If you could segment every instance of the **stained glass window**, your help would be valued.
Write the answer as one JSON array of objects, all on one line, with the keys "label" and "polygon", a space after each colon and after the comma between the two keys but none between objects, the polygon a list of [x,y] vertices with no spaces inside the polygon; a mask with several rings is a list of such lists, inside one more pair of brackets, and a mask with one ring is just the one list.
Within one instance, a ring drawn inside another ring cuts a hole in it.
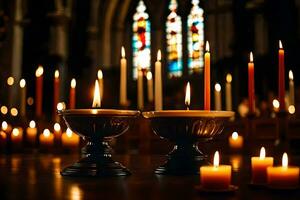
[{"label": "stained glass window", "polygon": [[188,28],[188,63],[189,73],[191,73],[195,71],[200,71],[202,68],[203,70],[204,62],[203,58],[204,54],[204,13],[203,9],[199,7],[199,0],[192,0],[192,4],[193,4],[191,11],[188,17],[188,24],[187,22]]},{"label": "stained glass window", "polygon": [[168,56],[167,58],[169,74],[169,77],[178,77],[182,75],[182,24],[181,17],[177,15],[176,10],[177,12],[177,7],[178,5],[176,0],[171,0],[169,6],[170,11],[171,11],[167,18],[166,26],[167,52]]},{"label": "stained glass window", "polygon": [[151,61],[150,52],[150,35],[151,27],[149,19],[149,15],[144,11],[146,11],[146,7],[143,1],[141,0],[140,0],[136,9],[136,12],[133,17],[133,36],[132,40],[133,56],[133,76],[136,80],[137,76],[137,68],[138,66],[142,68],[149,69],[150,67],[150,59]]}]

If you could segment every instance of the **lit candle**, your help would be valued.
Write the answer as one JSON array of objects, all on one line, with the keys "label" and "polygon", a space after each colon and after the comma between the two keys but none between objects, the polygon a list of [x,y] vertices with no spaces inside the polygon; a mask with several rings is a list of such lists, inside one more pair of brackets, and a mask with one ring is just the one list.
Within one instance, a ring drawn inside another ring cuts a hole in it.
[{"label": "lit candle", "polygon": [[43,93],[43,76],[44,70],[42,66],[39,66],[36,71],[35,76],[36,74],[36,97],[35,101],[36,107],[36,116],[40,117],[42,114],[42,109]]},{"label": "lit candle", "polygon": [[37,131],[36,124],[34,120],[31,120],[29,124],[29,126],[26,130],[26,137],[27,141],[31,144],[35,144],[37,137]]},{"label": "lit candle", "polygon": [[226,87],[225,85],[226,89],[225,87],[226,103],[226,110],[228,111],[232,111],[232,88],[231,84],[232,80],[232,76],[229,72],[226,76]]},{"label": "lit candle", "polygon": [[187,110],[189,110],[190,104],[191,93],[190,90],[190,83],[188,82],[186,87],[185,100],[185,104],[187,108]]},{"label": "lit candle", "polygon": [[95,82],[94,94],[92,106],[94,108],[100,108],[101,106],[101,96],[99,87],[99,83],[97,79]]},{"label": "lit candle", "polygon": [[73,78],[71,81],[70,88],[70,92],[69,96],[70,94],[69,101],[69,105],[70,103],[69,107],[70,109],[74,109],[75,108],[76,100],[76,80]]},{"label": "lit candle", "polygon": [[222,109],[221,94],[221,85],[218,83],[216,83],[215,86],[215,93],[214,91],[215,97],[215,110],[220,110]]},{"label": "lit candle", "polygon": [[4,149],[7,143],[7,135],[4,131],[0,131],[0,148],[3,149]]},{"label": "lit candle", "polygon": [[61,140],[61,127],[59,123],[55,123],[53,129],[54,127],[54,140],[57,142]]},{"label": "lit candle", "polygon": [[54,137],[52,133],[51,133],[49,129],[44,129],[43,133],[39,136],[40,146],[43,147],[49,147],[53,146],[54,142]]},{"label": "lit candle", "polygon": [[253,54],[254,53],[250,52],[250,60],[248,64],[248,89],[249,107],[249,113],[251,113],[251,114],[255,113],[255,88],[254,73],[254,69]]},{"label": "lit candle", "polygon": [[78,147],[79,143],[79,139],[80,139],[78,135],[75,134],[68,128],[65,133],[62,134],[62,143],[63,147],[68,148]]},{"label": "lit candle", "polygon": [[229,146],[234,149],[238,149],[242,148],[243,144],[243,137],[238,135],[238,133],[237,132],[233,132],[231,136],[230,138],[229,136]]},{"label": "lit candle", "polygon": [[280,106],[280,102],[276,99],[275,98],[272,102],[274,111],[277,112],[279,111]]},{"label": "lit candle", "polygon": [[294,82],[294,78],[292,70],[290,70],[289,73],[289,93],[290,99],[289,97],[290,101],[290,105],[295,105],[295,93]]},{"label": "lit candle", "polygon": [[267,170],[267,182],[271,187],[280,188],[285,188],[298,187],[299,181],[299,169],[298,167],[294,167],[288,166],[288,157],[286,153],[284,153],[282,159],[282,166],[274,167],[268,167]]},{"label": "lit candle", "polygon": [[285,72],[284,55],[284,50],[282,44],[282,43],[279,39],[279,53],[278,51],[279,57],[279,71],[278,76],[279,74],[279,79],[278,84],[279,84],[278,88],[279,92],[278,93],[280,105],[280,111],[285,110]]},{"label": "lit candle", "polygon": [[143,72],[141,68],[139,66],[137,70],[138,71],[137,82],[137,97],[138,97],[137,101],[138,105],[138,109],[142,110],[144,107],[144,97],[143,82]]},{"label": "lit candle", "polygon": [[16,117],[18,114],[18,110],[17,109],[13,107],[13,108],[10,109],[10,112],[11,116]]},{"label": "lit candle", "polygon": [[20,114],[23,118],[26,114],[26,83],[25,79],[21,79],[19,83],[21,91],[20,94],[21,98],[20,99],[21,103],[20,101]]},{"label": "lit candle", "polygon": [[99,83],[100,93],[100,95],[103,99],[104,90],[103,75],[103,74],[102,70],[98,70],[97,75]]},{"label": "lit candle", "polygon": [[1,125],[2,130],[7,133],[10,133],[12,130],[11,124],[10,126],[6,121],[3,121]]},{"label": "lit candle", "polygon": [[162,96],[162,77],[161,60],[161,52],[162,51],[158,50],[157,55],[157,61],[155,63],[155,110],[161,110],[163,109]]},{"label": "lit candle", "polygon": [[7,106],[1,106],[0,111],[1,109],[1,114],[6,115],[8,113],[8,109]]},{"label": "lit candle", "polygon": [[59,70],[55,70],[54,77],[54,89],[53,104],[53,119],[56,119],[58,115],[56,113],[56,109],[57,105],[59,102],[60,85],[60,80],[59,76],[60,78]]},{"label": "lit candle", "polygon": [[22,128],[13,128],[11,136],[11,140],[13,144],[14,145],[18,146],[22,144],[23,132]]},{"label": "lit candle", "polygon": [[267,181],[267,168],[271,166],[273,166],[273,157],[266,157],[266,154],[265,149],[263,146],[260,151],[260,153],[259,157],[251,157],[252,178],[252,183],[255,184],[265,184]]},{"label": "lit candle", "polygon": [[203,188],[207,189],[218,190],[228,189],[230,185],[231,181],[231,166],[229,165],[219,165],[219,153],[217,150],[214,155],[214,157],[213,166],[204,166],[200,167],[200,173],[201,183],[203,187]]},{"label": "lit candle", "polygon": [[148,100],[149,102],[153,102],[153,81],[152,74],[149,70],[146,75],[147,81],[147,87],[148,91],[147,89],[148,95]]},{"label": "lit candle", "polygon": [[127,104],[127,61],[125,57],[125,49],[122,45],[121,51],[120,70],[120,105],[122,106],[126,106]]},{"label": "lit candle", "polygon": [[206,50],[204,58],[205,56],[204,77],[204,110],[210,110],[210,77],[210,56],[209,47],[209,43],[207,40],[206,45]]}]

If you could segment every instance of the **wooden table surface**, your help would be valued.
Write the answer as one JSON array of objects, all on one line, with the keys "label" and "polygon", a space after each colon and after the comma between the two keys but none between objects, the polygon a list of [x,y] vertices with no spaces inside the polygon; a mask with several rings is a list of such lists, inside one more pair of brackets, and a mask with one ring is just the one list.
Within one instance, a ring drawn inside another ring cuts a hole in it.
[{"label": "wooden table surface", "polygon": [[[239,186],[239,190],[235,193],[230,195],[221,194],[200,194],[195,191],[194,186],[199,184],[199,176],[193,176],[180,177],[172,176],[157,176],[153,173],[153,169],[163,162],[165,156],[151,155],[120,155],[114,157],[129,168],[133,174],[131,176],[123,178],[65,178],[60,175],[60,169],[76,160],[80,156],[74,155],[57,155],[37,154],[33,155],[27,154],[25,155],[0,155],[0,199],[52,199],[50,200],[59,199],[114,199],[118,200],[127,199],[133,200],[156,199],[170,199],[174,200],[179,199],[254,199],[258,200],[263,199],[300,199],[300,190],[282,192],[265,189],[252,189],[248,185],[250,178],[250,162],[249,158],[241,155],[232,155],[223,157],[222,163],[231,163],[233,166],[233,179],[232,183]],[[300,163],[298,158],[293,158],[294,163]]]}]

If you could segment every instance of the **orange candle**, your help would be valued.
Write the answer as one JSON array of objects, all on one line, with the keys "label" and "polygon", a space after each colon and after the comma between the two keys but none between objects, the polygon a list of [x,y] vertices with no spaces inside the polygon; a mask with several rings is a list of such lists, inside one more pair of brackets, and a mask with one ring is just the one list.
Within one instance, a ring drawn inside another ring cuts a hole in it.
[{"label": "orange candle", "polygon": [[278,55],[279,53],[279,71],[278,76],[279,74],[279,80],[278,84],[279,84],[278,88],[279,92],[278,91],[280,106],[280,111],[285,110],[285,72],[284,55],[284,50],[282,44],[282,43],[279,39],[279,50]]},{"label": "orange candle", "polygon": [[204,72],[204,110],[210,110],[210,103],[211,105],[210,98],[210,65],[210,56],[209,47],[209,43],[207,40],[206,45],[205,61]]},{"label": "orange candle", "polygon": [[39,136],[40,146],[43,147],[49,147],[53,146],[54,141],[54,137],[52,133],[51,133],[49,129],[45,129],[41,135]]},{"label": "orange candle", "polygon": [[66,148],[73,148],[73,147],[75,148],[79,146],[79,142],[80,140],[79,136],[75,134],[68,128],[65,133],[62,134],[62,146]]},{"label": "orange candle", "polygon": [[243,147],[243,137],[238,135],[238,133],[237,132],[233,132],[231,137],[229,137],[229,146],[234,149],[239,149]]},{"label": "orange candle", "polygon": [[288,166],[288,157],[286,153],[284,153],[282,159],[282,166],[276,167],[268,167],[267,170],[267,181],[269,186],[276,188],[283,188],[281,189],[287,188],[291,188],[298,187],[299,183],[299,168],[297,167],[292,167]]},{"label": "orange candle", "polygon": [[44,70],[42,66],[39,66],[36,71],[35,76],[36,74],[36,97],[35,101],[36,107],[36,116],[40,117],[42,114],[42,109],[43,93],[43,74]]},{"label": "orange candle", "polygon": [[11,136],[11,140],[13,144],[13,145],[18,146],[22,144],[23,132],[22,128],[13,128]]},{"label": "orange candle", "polygon": [[265,184],[267,181],[267,168],[273,166],[273,157],[266,157],[266,154],[265,149],[263,146],[260,151],[260,156],[258,157],[251,157],[252,178],[252,183],[255,184]]},{"label": "orange candle", "polygon": [[76,81],[74,78],[71,80],[70,94],[69,93],[70,97],[69,102],[70,106],[69,104],[70,109],[74,109],[75,108],[76,100],[75,101],[76,97]]},{"label": "orange candle", "polygon": [[254,67],[253,58],[253,54],[254,53],[250,52],[250,62],[248,64],[248,90],[249,106],[249,113],[255,113],[255,90],[254,73]]},{"label": "orange candle", "polygon": [[127,105],[127,61],[125,57],[125,49],[122,45],[121,52],[120,69],[120,105],[124,106]]},{"label": "orange candle", "polygon": [[55,119],[57,115],[56,112],[56,108],[59,101],[60,86],[59,71],[60,70],[55,70],[54,77],[54,89],[53,104],[53,119]]},{"label": "orange candle", "polygon": [[26,138],[29,143],[34,144],[35,144],[37,137],[37,130],[35,121],[31,120],[33,121],[30,121],[29,126],[26,130]]},{"label": "orange candle", "polygon": [[215,190],[219,190],[228,189],[230,185],[231,181],[231,166],[229,165],[219,165],[219,155],[218,151],[214,154],[214,159],[213,166],[204,166],[200,167],[200,173],[201,183],[203,187],[203,188],[208,189]]}]

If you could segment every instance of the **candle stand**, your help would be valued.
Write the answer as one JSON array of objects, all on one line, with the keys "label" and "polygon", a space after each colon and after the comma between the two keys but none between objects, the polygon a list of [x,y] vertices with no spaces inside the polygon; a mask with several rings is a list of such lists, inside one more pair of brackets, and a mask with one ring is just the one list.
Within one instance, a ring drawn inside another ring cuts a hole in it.
[{"label": "candle stand", "polygon": [[208,164],[207,155],[200,151],[198,147],[199,142],[206,142],[212,139],[223,131],[225,121],[229,120],[230,118],[234,116],[234,112],[228,111],[202,111],[190,110],[188,111],[165,110],[159,111],[143,112],[143,117],[150,119],[152,130],[156,134],[162,138],[166,139],[175,144],[174,148],[168,155],[166,163],[156,169],[154,173],[161,175],[189,175],[198,174],[200,166]]},{"label": "candle stand", "polygon": [[82,158],[77,162],[72,165],[67,167],[61,171],[61,176],[82,177],[98,177],[121,176],[126,176],[131,174],[129,170],[121,164],[113,160],[111,153],[111,149],[108,142],[113,138],[117,137],[126,132],[133,123],[135,118],[141,113],[138,111],[122,110],[104,109],[73,109],[67,110],[58,111],[58,114],[62,116],[67,126],[73,131],[87,141],[87,145],[82,150]]}]

